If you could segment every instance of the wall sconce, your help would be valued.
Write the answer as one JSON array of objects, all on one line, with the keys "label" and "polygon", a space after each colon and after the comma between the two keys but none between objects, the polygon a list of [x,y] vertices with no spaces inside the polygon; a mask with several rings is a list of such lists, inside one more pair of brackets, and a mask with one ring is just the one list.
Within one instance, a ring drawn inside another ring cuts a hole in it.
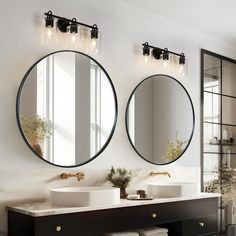
[{"label": "wall sconce", "polygon": [[[184,53],[179,54],[172,51],[168,50],[168,48],[164,48],[164,49],[150,45],[149,46],[148,42],[146,42],[142,44],[143,48],[143,56],[145,57],[144,61],[147,62],[149,61],[150,57],[150,52],[152,52],[152,58],[156,59],[157,60],[163,60],[163,64],[165,68],[166,67],[170,64],[171,64],[170,57],[170,55],[176,59],[178,59],[178,65],[179,71],[182,76],[185,75],[186,71],[186,58]],[[177,60],[173,60],[171,61],[175,61]],[[175,62],[174,64],[176,64]]]},{"label": "wall sconce", "polygon": [[79,32],[78,29],[80,26],[91,29],[90,32],[90,36],[89,36],[91,43],[91,47],[93,50],[96,49],[98,37],[99,37],[99,30],[96,24],[90,25],[77,21],[76,18],[69,19],[61,16],[55,15],[51,12],[53,11],[49,11],[45,13],[44,12],[45,18],[45,26],[47,30],[48,37],[51,37],[53,33],[52,29],[54,28],[54,23],[55,19],[57,19],[56,28],[62,33],[70,33],[71,35],[71,40],[74,44],[77,40]]}]

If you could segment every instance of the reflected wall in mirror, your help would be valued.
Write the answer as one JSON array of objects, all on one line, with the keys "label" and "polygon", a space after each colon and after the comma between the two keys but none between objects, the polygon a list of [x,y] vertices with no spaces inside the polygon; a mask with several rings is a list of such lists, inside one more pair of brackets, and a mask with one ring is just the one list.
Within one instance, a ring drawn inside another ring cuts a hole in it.
[{"label": "reflected wall in mirror", "polygon": [[46,56],[34,64],[27,72],[22,81],[18,92],[17,101],[17,120],[22,135],[26,143],[35,154],[50,163],[58,166],[69,167],[81,165],[90,161],[100,154],[108,144],[113,134],[117,118],[117,100],[113,84],[109,76],[100,64],[90,57],[85,54],[74,51],[59,51]]},{"label": "reflected wall in mirror", "polygon": [[145,160],[153,164],[165,164],[173,162],[183,154],[189,145],[193,135],[195,119],[193,105],[190,97],[187,91],[180,82],[170,76],[164,75],[154,75],[143,80],[133,91],[129,99],[126,111],[126,127],[129,139],[136,152]]}]

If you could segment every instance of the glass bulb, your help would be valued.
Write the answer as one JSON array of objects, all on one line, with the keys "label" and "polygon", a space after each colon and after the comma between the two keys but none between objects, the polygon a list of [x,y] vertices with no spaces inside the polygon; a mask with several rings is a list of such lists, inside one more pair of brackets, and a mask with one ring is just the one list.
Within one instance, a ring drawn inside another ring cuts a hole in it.
[{"label": "glass bulb", "polygon": [[75,43],[76,39],[76,35],[74,34],[72,34],[71,39],[72,43]]},{"label": "glass bulb", "polygon": [[97,39],[91,39],[90,45],[90,49],[91,53],[97,54],[98,52],[98,50],[97,45],[98,47],[97,43]]},{"label": "glass bulb", "polygon": [[97,45],[97,40],[96,39],[92,39],[91,41],[91,45],[92,49],[95,49]]},{"label": "glass bulb", "polygon": [[178,67],[179,75],[182,76],[186,76],[187,74],[187,62],[188,62],[185,57],[185,64],[179,64]]},{"label": "glass bulb", "polygon": [[147,67],[149,66],[151,62],[150,58],[151,57],[147,55],[145,56],[142,55],[142,62],[141,60],[142,64],[143,65]]},{"label": "glass bulb", "polygon": [[144,56],[144,61],[146,65],[149,61],[149,57],[148,56]]},{"label": "glass bulb", "polygon": [[164,67],[167,67],[169,64],[169,60],[164,60],[163,63]]},{"label": "glass bulb", "polygon": [[180,74],[180,75],[185,76],[185,67],[182,63],[179,68]]},{"label": "glass bulb", "polygon": [[53,32],[52,28],[47,28],[47,34],[48,38],[51,38],[53,33]]}]

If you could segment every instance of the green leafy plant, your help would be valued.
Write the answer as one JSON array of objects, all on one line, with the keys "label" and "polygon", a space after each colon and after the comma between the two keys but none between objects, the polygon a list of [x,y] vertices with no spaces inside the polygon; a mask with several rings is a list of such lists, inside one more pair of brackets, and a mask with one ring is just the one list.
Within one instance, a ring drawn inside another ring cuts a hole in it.
[{"label": "green leafy plant", "polygon": [[33,116],[27,115],[22,115],[20,119],[21,126],[25,136],[28,138],[26,139],[34,139],[41,140],[41,141],[45,139],[45,137],[49,137],[51,134],[49,130],[48,124],[46,120],[37,115],[31,115]]},{"label": "green leafy plant", "polygon": [[207,193],[208,192],[215,193],[220,193],[222,194],[222,198],[223,204],[224,206],[228,204],[229,201],[231,201],[235,202],[236,196],[236,170],[231,168],[228,168],[227,165],[223,164],[217,168],[216,172],[217,178],[209,182],[205,189]]},{"label": "green leafy plant", "polygon": [[178,130],[176,133],[176,140],[174,141],[169,141],[167,145],[166,154],[165,158],[169,160],[170,161],[172,161],[179,157],[182,153],[184,149],[184,145],[188,142],[188,140],[184,141],[179,140],[178,137]]},{"label": "green leafy plant", "polygon": [[118,188],[123,189],[127,188],[131,180],[131,171],[129,171],[124,168],[120,168],[114,169],[114,167],[112,166],[110,171],[107,176],[107,180],[113,184],[113,187],[120,187]]}]

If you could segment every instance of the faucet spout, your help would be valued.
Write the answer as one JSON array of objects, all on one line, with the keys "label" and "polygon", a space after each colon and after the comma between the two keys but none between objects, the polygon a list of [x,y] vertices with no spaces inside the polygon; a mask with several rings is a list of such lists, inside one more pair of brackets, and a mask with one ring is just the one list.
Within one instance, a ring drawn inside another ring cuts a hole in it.
[{"label": "faucet spout", "polygon": [[169,172],[168,171],[160,172],[156,172],[152,171],[148,174],[151,176],[162,175],[167,175],[170,179],[171,176]]},{"label": "faucet spout", "polygon": [[83,172],[79,172],[74,174],[70,173],[65,173],[65,172],[61,174],[60,177],[62,179],[67,179],[72,177],[76,177],[78,180],[79,181],[83,179],[85,179],[85,174]]}]

